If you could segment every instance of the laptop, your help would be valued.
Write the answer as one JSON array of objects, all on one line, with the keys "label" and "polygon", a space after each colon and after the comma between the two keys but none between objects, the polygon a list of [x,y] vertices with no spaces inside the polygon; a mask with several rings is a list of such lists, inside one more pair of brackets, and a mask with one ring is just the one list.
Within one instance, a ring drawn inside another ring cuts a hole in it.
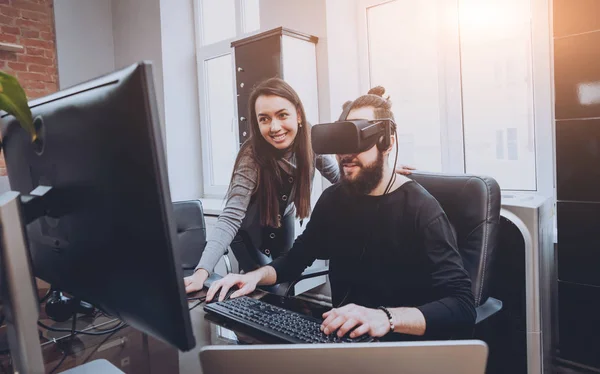
[{"label": "laptop", "polygon": [[348,374],[382,373],[417,374],[443,373],[448,374],[485,374],[488,353],[488,348],[485,342],[478,340],[462,340],[458,341],[435,341],[413,342],[333,344],[253,345],[238,345],[206,346],[201,349],[199,355],[203,374],[250,374],[254,373],[271,374],[343,373]]}]

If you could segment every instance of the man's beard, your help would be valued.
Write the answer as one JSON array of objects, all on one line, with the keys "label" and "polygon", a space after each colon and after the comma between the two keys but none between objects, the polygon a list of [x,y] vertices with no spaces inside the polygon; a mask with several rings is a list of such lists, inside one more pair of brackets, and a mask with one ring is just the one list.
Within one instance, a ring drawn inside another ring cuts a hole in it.
[{"label": "man's beard", "polygon": [[341,178],[341,183],[351,194],[360,195],[366,195],[373,191],[381,181],[383,176],[383,153],[378,151],[377,158],[372,164],[365,166],[361,164],[356,164],[359,166],[359,170],[355,178],[351,180],[344,172],[343,167],[343,162],[351,162],[355,157],[347,157],[338,161],[342,177]]}]

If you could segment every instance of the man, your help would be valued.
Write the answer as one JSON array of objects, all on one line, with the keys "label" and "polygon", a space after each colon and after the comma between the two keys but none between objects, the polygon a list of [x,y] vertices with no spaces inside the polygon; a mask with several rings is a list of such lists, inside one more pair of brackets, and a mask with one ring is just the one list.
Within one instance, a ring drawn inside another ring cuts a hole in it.
[{"label": "man", "polygon": [[[475,322],[474,300],[470,280],[457,250],[456,240],[448,219],[436,200],[417,183],[401,175],[395,175],[388,164],[388,158],[395,140],[392,136],[392,146],[381,151],[376,144],[366,151],[353,155],[336,155],[342,171],[342,182],[327,189],[317,203],[304,233],[298,237],[290,251],[270,264],[244,275],[231,274],[213,284],[207,294],[207,301],[211,300],[219,289],[221,301],[232,285],[239,288],[231,297],[237,297],[251,293],[259,285],[269,285],[294,280],[317,258],[330,260],[330,278],[334,308],[323,315],[322,331],[326,334],[336,333],[340,337],[350,332],[352,338],[365,334],[380,338],[389,334],[391,339],[404,339],[409,335],[430,339],[448,339],[470,330]],[[383,98],[383,88],[378,87],[351,103],[347,119],[372,119],[393,118],[390,101]],[[388,190],[388,184],[392,178],[393,182]]]}]

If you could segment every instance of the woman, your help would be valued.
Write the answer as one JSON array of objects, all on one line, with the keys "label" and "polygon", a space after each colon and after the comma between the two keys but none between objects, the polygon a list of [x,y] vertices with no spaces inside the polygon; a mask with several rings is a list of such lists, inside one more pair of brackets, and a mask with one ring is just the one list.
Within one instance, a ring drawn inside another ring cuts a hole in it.
[{"label": "woman", "polygon": [[[291,241],[279,238],[293,238],[293,233],[289,232],[295,216],[300,219],[308,218],[310,211],[311,187],[315,166],[330,183],[337,183],[340,178],[339,168],[334,156],[313,155],[310,137],[310,127],[300,98],[291,86],[279,78],[271,78],[259,84],[252,92],[249,99],[250,138],[242,145],[235,162],[225,207],[222,212],[193,275],[185,278],[186,293],[202,290],[203,284],[238,232],[251,232],[251,240],[259,250],[263,258],[274,258],[291,247]],[[400,167],[397,173],[410,174],[410,167]],[[268,241],[274,241],[269,245],[264,243]],[[240,269],[246,271],[254,269]]]}]

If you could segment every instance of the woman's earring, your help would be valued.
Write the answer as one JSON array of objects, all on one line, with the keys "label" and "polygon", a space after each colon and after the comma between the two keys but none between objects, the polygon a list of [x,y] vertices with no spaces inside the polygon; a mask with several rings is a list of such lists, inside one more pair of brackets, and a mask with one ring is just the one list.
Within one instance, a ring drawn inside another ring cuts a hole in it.
[{"label": "woman's earring", "polygon": [[300,122],[298,123],[299,127],[302,127],[302,123]]}]

